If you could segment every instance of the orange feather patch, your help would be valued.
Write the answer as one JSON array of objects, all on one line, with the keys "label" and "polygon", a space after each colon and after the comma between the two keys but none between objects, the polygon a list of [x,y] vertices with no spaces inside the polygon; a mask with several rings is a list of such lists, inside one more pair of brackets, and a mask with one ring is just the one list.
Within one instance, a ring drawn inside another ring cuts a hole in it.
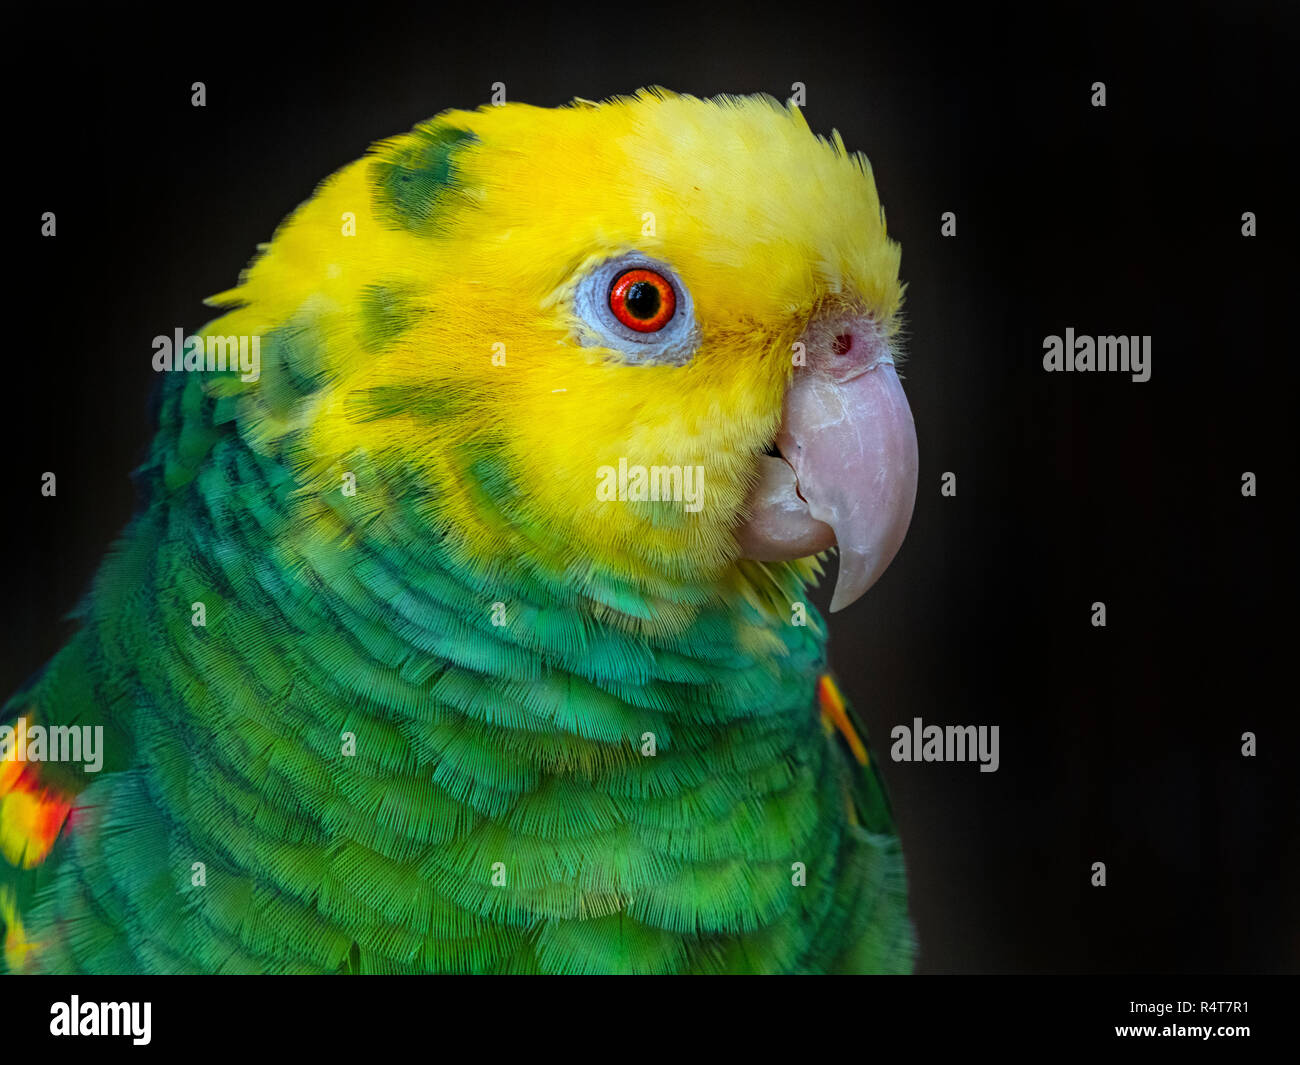
[{"label": "orange feather patch", "polygon": [[18,760],[16,749],[0,762],[0,853],[11,865],[22,868],[32,868],[44,861],[67,820],[72,807],[72,800],[55,789],[41,785],[35,764]]},{"label": "orange feather patch", "polygon": [[817,694],[822,723],[828,735],[834,730],[838,730],[845,740],[858,763],[863,766],[868,765],[868,752],[848,717],[843,698],[838,688],[829,674],[824,674],[818,679]]}]

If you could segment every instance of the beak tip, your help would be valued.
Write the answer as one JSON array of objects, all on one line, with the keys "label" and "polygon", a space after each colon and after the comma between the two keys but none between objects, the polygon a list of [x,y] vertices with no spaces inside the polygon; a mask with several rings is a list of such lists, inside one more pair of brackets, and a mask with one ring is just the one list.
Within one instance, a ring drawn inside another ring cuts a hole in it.
[{"label": "beak tip", "polygon": [[837,613],[852,605],[863,597],[875,581],[847,580],[837,577],[836,584],[829,609],[829,613]]}]

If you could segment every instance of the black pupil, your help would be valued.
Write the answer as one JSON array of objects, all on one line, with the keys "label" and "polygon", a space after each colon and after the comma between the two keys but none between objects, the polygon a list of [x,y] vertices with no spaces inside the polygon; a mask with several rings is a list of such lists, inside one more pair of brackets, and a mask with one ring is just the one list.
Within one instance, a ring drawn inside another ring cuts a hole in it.
[{"label": "black pupil", "polygon": [[632,315],[639,319],[649,319],[654,317],[660,309],[661,299],[658,288],[652,283],[648,281],[638,281],[630,285],[625,296],[625,305]]}]

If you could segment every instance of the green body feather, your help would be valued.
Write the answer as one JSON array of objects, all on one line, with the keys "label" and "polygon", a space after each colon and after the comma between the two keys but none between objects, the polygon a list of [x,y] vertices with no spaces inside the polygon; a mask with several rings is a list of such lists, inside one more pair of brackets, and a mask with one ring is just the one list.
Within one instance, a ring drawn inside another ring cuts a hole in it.
[{"label": "green body feather", "polygon": [[[147,482],[167,479],[108,560],[81,612],[83,629],[5,715],[34,704],[47,722],[106,725],[110,754],[102,774],[84,776],[72,824],[37,870],[4,873],[19,894],[38,969],[57,972],[331,972],[500,971],[593,972],[903,970],[911,964],[901,858],[881,792],[858,783],[861,828],[846,823],[844,794],[857,770],[822,733],[813,698],[825,654],[819,628],[768,623],[790,653],[759,662],[735,646],[735,612],[761,613],[743,601],[702,611],[688,631],[665,643],[595,618],[587,601],[527,570],[488,577],[462,569],[423,519],[417,492],[390,517],[369,512],[360,497],[332,496],[350,539],[324,535],[296,519],[292,477],[219,426],[196,378],[170,388]],[[499,626],[482,606],[490,597],[513,604]],[[626,603],[630,589],[611,589],[621,608],[652,613],[652,603]],[[206,627],[192,625],[192,603],[205,603]],[[355,756],[342,754],[348,732],[356,736]],[[207,883],[192,884],[200,861]]]}]

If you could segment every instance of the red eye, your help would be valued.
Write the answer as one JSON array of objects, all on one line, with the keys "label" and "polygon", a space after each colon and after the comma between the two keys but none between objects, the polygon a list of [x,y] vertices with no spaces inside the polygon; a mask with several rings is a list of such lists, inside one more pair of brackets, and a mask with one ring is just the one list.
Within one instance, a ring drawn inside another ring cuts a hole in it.
[{"label": "red eye", "polygon": [[609,301],[610,307],[616,318],[624,325],[639,332],[654,332],[663,328],[673,316],[676,302],[673,287],[663,276],[652,270],[637,268],[625,272],[616,278],[610,290]]}]

